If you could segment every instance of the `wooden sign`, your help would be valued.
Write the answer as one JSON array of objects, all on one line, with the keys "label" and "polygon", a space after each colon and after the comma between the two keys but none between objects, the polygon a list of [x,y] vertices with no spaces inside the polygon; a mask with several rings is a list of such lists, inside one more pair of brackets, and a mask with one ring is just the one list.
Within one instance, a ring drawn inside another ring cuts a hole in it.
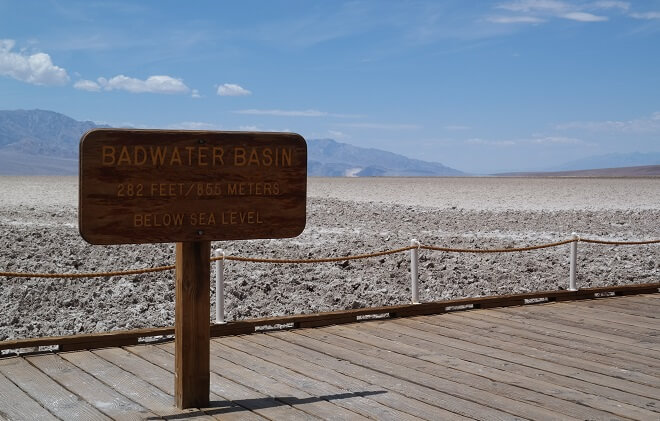
[{"label": "wooden sign", "polygon": [[108,129],[96,129],[85,134],[80,142],[79,226],[82,237],[91,244],[122,244],[296,237],[304,230],[306,219],[307,145],[300,135],[289,133],[227,132]]}]

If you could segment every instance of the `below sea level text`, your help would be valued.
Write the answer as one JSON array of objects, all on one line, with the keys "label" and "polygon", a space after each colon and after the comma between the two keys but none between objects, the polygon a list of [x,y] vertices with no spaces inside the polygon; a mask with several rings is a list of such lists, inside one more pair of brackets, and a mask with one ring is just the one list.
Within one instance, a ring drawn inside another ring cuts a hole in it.
[{"label": "below sea level text", "polygon": [[197,227],[223,225],[264,224],[259,211],[242,211],[226,210],[228,211],[214,212],[180,213],[142,213],[133,215],[133,226],[147,228],[156,227],[195,226]]}]

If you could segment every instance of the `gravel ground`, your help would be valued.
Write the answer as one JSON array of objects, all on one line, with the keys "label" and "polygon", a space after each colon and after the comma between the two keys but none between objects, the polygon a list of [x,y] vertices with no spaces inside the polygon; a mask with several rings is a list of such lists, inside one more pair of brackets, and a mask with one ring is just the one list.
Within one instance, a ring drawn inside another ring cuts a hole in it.
[{"label": "gravel ground", "polygon": [[[407,246],[412,237],[427,245],[473,248],[518,247],[568,239],[573,231],[590,238],[625,240],[660,239],[660,179],[488,179],[310,179],[306,230],[295,239],[218,242],[212,245],[236,256],[287,258],[310,258],[359,254]],[[0,278],[0,340],[174,325],[174,292],[173,271],[148,274],[85,279]],[[109,271],[174,264],[174,244],[103,246],[92,246],[82,241],[77,228],[77,183],[75,178],[1,177],[0,182],[0,271],[59,273]],[[336,263],[275,265],[254,263],[227,262],[226,310],[228,320],[407,303],[410,299],[409,261],[406,252],[388,256]],[[424,251],[420,252],[420,299],[425,301],[567,288],[569,244],[550,249],[508,254],[458,254]],[[659,245],[619,247],[579,244],[578,285],[584,287],[653,282],[660,280],[660,249]]]}]

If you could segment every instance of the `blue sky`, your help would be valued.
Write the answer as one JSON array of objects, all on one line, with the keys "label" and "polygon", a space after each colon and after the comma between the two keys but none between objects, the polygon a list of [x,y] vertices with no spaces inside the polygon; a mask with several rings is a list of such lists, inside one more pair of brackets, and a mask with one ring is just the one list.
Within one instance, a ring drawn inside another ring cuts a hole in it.
[{"label": "blue sky", "polygon": [[80,120],[90,120],[115,126],[223,130],[295,131],[307,138],[330,138],[359,146],[379,148],[473,172],[540,169],[587,156],[612,153],[660,151],[660,0],[610,1],[511,0],[495,1],[191,1],[46,1],[0,0],[0,109],[49,109]]}]

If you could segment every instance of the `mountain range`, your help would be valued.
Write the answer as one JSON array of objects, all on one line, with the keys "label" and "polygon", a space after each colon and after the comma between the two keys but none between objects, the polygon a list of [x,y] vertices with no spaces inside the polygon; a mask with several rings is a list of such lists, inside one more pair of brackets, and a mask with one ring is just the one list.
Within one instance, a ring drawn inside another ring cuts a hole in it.
[{"label": "mountain range", "polygon": [[[107,127],[90,121],[80,122],[57,112],[40,110],[16,110],[12,111],[0,111],[0,175],[76,175],[78,170],[78,154],[80,137],[87,131],[94,128]],[[313,176],[457,176],[466,174],[438,163],[410,159],[404,156],[376,149],[366,149],[328,139],[308,139],[308,175]]]},{"label": "mountain range", "polygon": [[[88,121],[78,121],[57,112],[41,110],[0,110],[0,175],[76,175],[78,171],[78,154],[80,137],[88,130],[107,126]],[[308,175],[313,176],[462,176],[471,175],[436,162],[422,161],[379,149],[359,147],[329,139],[308,139]],[[541,169],[545,173],[510,173],[497,175],[524,175],[591,176],[656,175],[660,174],[660,152],[611,154],[588,157],[551,168]],[[611,170],[621,167],[640,167],[629,171]],[[594,169],[606,169],[595,172],[568,173]]]},{"label": "mountain range", "polygon": [[577,160],[570,161],[559,166],[548,168],[547,171],[571,171],[597,169],[603,169],[619,167],[635,167],[660,165],[660,152],[652,152],[646,153],[634,152],[632,153],[616,153],[593,156]]}]

